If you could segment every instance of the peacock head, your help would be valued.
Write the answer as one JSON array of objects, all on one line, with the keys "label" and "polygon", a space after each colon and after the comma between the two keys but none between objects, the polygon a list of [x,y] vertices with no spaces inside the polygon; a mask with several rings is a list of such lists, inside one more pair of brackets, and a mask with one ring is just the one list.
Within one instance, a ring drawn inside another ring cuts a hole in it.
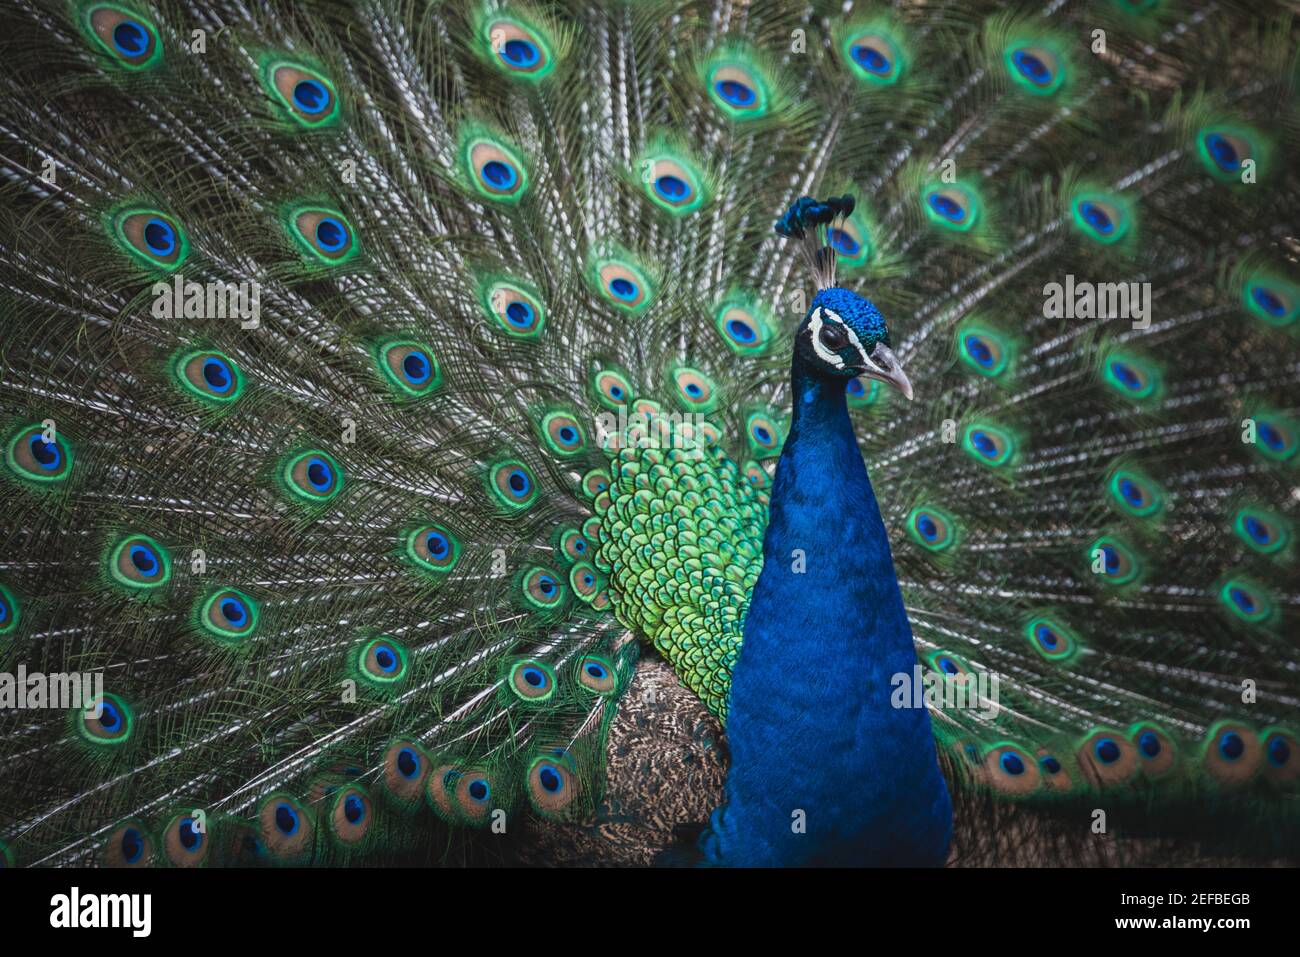
[{"label": "peacock head", "polygon": [[834,223],[847,218],[855,209],[855,198],[849,194],[819,200],[806,196],[799,197],[776,221],[773,228],[776,233],[798,244],[819,291],[797,331],[795,345],[796,355],[815,374],[828,379],[844,381],[864,376],[895,386],[910,400],[913,395],[911,384],[889,346],[889,332],[883,317],[874,304],[853,292],[838,286],[835,281],[837,252],[828,241]]},{"label": "peacock head", "polygon": [[827,378],[845,380],[865,376],[895,386],[910,400],[913,396],[912,386],[889,345],[889,332],[883,316],[873,303],[849,290],[833,286],[821,290],[814,299],[796,334],[795,350],[814,373]]}]

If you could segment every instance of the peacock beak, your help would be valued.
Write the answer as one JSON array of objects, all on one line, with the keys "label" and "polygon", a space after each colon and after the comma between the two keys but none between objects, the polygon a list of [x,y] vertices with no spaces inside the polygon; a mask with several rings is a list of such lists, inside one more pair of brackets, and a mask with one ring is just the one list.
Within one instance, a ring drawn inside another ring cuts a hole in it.
[{"label": "peacock beak", "polygon": [[882,343],[876,343],[860,374],[896,386],[908,400],[913,399],[913,388],[899,361],[890,348]]}]

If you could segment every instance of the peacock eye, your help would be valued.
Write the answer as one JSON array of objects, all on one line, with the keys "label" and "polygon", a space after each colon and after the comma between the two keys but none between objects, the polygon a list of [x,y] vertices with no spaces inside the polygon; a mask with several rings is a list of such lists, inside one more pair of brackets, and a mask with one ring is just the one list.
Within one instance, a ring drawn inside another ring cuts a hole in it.
[{"label": "peacock eye", "polygon": [[345,845],[356,845],[365,839],[370,830],[371,802],[367,793],[361,788],[354,786],[337,792],[329,819],[330,826],[335,838]]},{"label": "peacock eye", "polygon": [[140,15],[111,3],[77,6],[82,9],[81,22],[83,32],[112,57],[116,64],[132,71],[151,69],[161,62],[163,55],[157,31],[152,22]]},{"label": "peacock eye", "polygon": [[305,65],[284,61],[271,61],[264,67],[263,83],[269,95],[300,125],[307,128],[315,128],[329,125],[337,120],[339,115],[339,104],[333,84],[326,76]]},{"label": "peacock eye", "polygon": [[358,659],[358,672],[363,679],[378,684],[392,684],[404,678],[408,669],[408,660],[405,648],[388,638],[377,638],[369,641],[360,648]]},{"label": "peacock eye", "polygon": [[843,327],[837,324],[824,324],[820,330],[819,337],[821,344],[831,350],[836,351],[848,345],[848,336]]},{"label": "peacock eye", "polygon": [[575,595],[583,602],[589,604],[594,600],[601,587],[602,583],[593,566],[585,561],[576,563],[570,570],[569,577],[569,584]]},{"label": "peacock eye", "polygon": [[590,691],[603,695],[611,695],[617,691],[617,679],[614,667],[609,659],[595,655],[588,655],[581,661],[578,673],[578,680],[580,685]]},{"label": "peacock eye", "polygon": [[558,577],[550,571],[539,566],[531,566],[521,578],[522,597],[531,608],[544,611],[558,606],[566,599],[566,593]]},{"label": "peacock eye", "polygon": [[288,233],[304,255],[327,265],[341,263],[353,257],[359,249],[351,223],[340,211],[323,207],[301,206],[288,209],[285,220]]},{"label": "peacock eye", "polygon": [[556,681],[554,672],[549,665],[534,659],[524,659],[516,662],[510,667],[507,677],[507,687],[520,699],[527,702],[539,703],[550,699],[554,692]]}]

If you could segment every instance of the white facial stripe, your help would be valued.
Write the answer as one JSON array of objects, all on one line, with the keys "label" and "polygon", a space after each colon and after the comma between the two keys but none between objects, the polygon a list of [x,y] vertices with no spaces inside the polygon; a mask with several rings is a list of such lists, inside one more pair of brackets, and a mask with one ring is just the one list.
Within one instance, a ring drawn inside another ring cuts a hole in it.
[{"label": "white facial stripe", "polygon": [[814,350],[818,357],[837,368],[842,368],[844,364],[840,356],[836,353],[826,348],[820,341],[820,334],[823,324],[823,307],[818,307],[814,312],[809,327],[809,333]]},{"label": "white facial stripe", "polygon": [[843,368],[845,363],[838,353],[828,349],[820,342],[820,332],[824,323],[823,316],[827,317],[827,321],[835,322],[847,333],[849,342],[862,357],[864,366],[871,367],[875,365],[871,362],[855,331],[834,312],[819,306],[812,316],[809,328],[812,344],[817,355],[825,361],[838,369]]},{"label": "white facial stripe", "polygon": [[854,330],[845,323],[844,328],[848,334],[850,343],[857,351],[862,358],[864,365],[871,365],[870,359],[865,349],[861,343]]}]

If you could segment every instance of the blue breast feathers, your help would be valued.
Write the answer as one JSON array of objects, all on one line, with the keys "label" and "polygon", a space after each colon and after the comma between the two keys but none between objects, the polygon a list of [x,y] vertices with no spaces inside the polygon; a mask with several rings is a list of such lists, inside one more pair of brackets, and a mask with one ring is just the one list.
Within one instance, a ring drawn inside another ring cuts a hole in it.
[{"label": "blue breast feathers", "polygon": [[891,677],[910,672],[917,660],[883,522],[846,412],[844,383],[814,378],[795,356],[794,421],[777,468],[764,547],[764,566],[751,598],[740,656],[734,671],[727,730],[732,759],[724,804],[699,842],[707,860],[730,865],[940,865],[945,861],[951,832],[951,804],[937,761],[928,714],[924,708],[893,708]]}]

